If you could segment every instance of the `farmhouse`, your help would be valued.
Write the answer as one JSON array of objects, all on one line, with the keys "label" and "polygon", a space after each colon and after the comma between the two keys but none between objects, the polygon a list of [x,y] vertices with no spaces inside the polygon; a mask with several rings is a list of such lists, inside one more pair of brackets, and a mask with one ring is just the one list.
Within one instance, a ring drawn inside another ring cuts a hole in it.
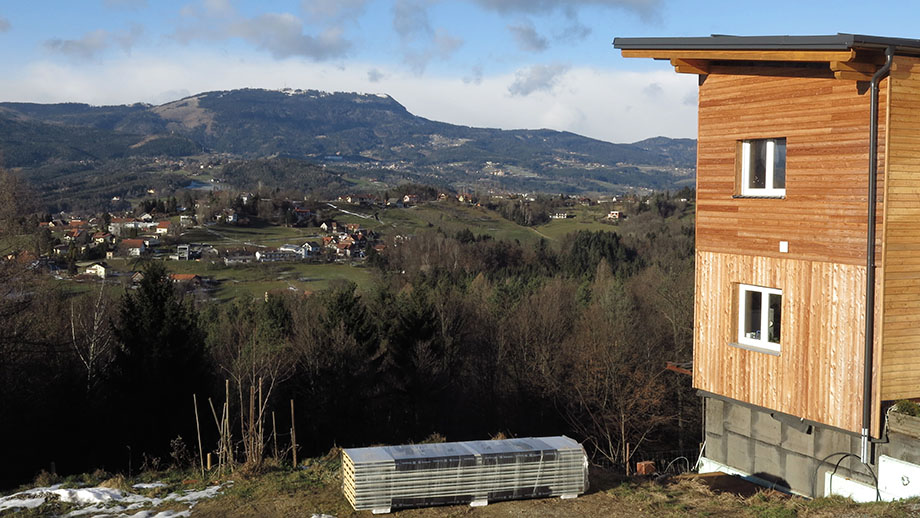
[{"label": "farmhouse", "polygon": [[106,263],[95,262],[85,268],[84,273],[90,275],[97,277],[101,279],[105,279],[107,275],[109,269]]},{"label": "farmhouse", "polygon": [[119,247],[129,256],[134,257],[138,257],[146,251],[147,246],[144,240],[140,239],[125,239],[120,242]]},{"label": "farmhouse", "polygon": [[889,430],[886,411],[896,400],[920,397],[920,261],[916,260],[920,237],[916,224],[920,216],[920,78],[920,40],[841,34],[830,36],[655,38],[617,38],[613,43],[625,56],[668,60],[677,72],[699,77],[696,240],[696,271],[693,382],[705,401],[705,439],[701,470],[736,473],[811,496],[839,493],[868,500],[920,494],[920,482],[889,484],[885,480],[911,480],[906,471],[920,472],[920,441]]}]

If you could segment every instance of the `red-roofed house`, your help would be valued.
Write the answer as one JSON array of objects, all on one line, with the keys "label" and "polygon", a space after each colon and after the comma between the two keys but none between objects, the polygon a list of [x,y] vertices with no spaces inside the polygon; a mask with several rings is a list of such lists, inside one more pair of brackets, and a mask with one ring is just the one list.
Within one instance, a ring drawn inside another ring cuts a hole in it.
[{"label": "red-roofed house", "polygon": [[157,223],[156,233],[162,235],[166,235],[170,231],[171,227],[171,221],[161,221]]},{"label": "red-roofed house", "polygon": [[144,253],[146,249],[146,246],[143,239],[126,239],[121,241],[120,248],[124,250],[128,256],[138,257]]}]

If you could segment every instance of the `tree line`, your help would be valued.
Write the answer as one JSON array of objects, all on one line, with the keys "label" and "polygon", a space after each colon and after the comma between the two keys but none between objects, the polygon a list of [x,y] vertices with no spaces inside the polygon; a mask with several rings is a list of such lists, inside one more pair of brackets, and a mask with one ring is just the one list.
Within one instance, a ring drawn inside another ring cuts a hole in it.
[{"label": "tree line", "polygon": [[[276,435],[283,449],[291,446],[290,430],[295,427],[300,456],[322,453],[331,447],[419,441],[435,433],[457,441],[501,434],[519,436],[567,434],[585,442],[594,458],[624,463],[628,443],[632,451],[691,448],[699,442],[699,409],[688,378],[665,369],[665,360],[690,360],[693,298],[693,221],[684,211],[666,217],[648,210],[621,224],[618,233],[579,231],[556,244],[542,241],[532,245],[496,240],[466,232],[448,236],[436,228],[389,244],[385,253],[368,258],[375,272],[372,285],[363,289],[342,281],[309,296],[294,293],[220,304],[188,300],[173,285],[161,262],[148,263],[138,289],[101,287],[73,296],[14,262],[0,262],[0,406],[0,443],[6,462],[0,485],[17,484],[52,466],[63,473],[99,469],[124,472],[188,463],[196,435],[192,394],[196,394],[204,450],[215,450],[225,402],[233,460],[257,465],[272,452]],[[287,407],[294,400],[296,423]]]}]

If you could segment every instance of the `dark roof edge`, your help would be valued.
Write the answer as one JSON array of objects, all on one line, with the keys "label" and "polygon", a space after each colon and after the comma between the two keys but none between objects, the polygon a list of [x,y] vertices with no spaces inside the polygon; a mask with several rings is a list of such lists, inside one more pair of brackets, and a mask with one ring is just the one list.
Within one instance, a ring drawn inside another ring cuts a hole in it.
[{"label": "dark roof edge", "polygon": [[619,36],[612,41],[615,48],[623,50],[815,50],[882,49],[893,45],[896,50],[912,54],[920,52],[920,40],[916,39],[883,37],[840,33],[835,35],[791,36],[743,36],[715,35],[704,37],[623,38]]}]

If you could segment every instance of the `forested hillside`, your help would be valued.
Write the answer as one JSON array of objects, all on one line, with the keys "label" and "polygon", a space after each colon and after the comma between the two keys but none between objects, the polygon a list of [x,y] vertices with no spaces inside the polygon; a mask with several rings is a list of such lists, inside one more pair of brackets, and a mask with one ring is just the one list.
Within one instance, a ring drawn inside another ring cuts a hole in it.
[{"label": "forested hillside", "polygon": [[108,289],[101,283],[77,292],[15,261],[0,261],[0,421],[0,441],[11,446],[0,482],[7,486],[30,478],[43,469],[69,473],[99,468],[122,472],[177,463],[196,443],[193,393],[197,399],[205,451],[218,449],[217,422],[225,403],[234,460],[257,465],[271,447],[272,426],[283,449],[291,445],[291,399],[300,454],[325,453],[333,444],[348,446],[417,441],[436,433],[453,440],[478,439],[500,433],[523,436],[564,433],[585,442],[593,458],[623,463],[627,443],[634,452],[695,448],[698,443],[698,406],[687,377],[665,369],[666,360],[689,360],[692,307],[693,227],[688,205],[663,195],[637,206],[634,215],[609,231],[578,231],[557,242],[523,244],[465,230],[446,232],[433,225],[410,236],[393,232],[384,251],[366,258],[375,280],[365,289],[342,281],[316,293],[288,292],[216,303],[188,297],[171,282],[161,261],[138,266],[145,274],[137,289]]}]

